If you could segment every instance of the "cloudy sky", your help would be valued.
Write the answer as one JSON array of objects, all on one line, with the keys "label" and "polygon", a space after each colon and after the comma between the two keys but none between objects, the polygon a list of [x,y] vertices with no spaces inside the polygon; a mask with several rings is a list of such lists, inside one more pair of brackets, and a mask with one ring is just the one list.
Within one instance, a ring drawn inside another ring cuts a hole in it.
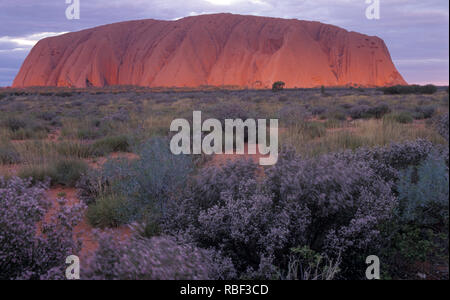
[{"label": "cloudy sky", "polygon": [[68,0],[0,0],[0,86],[10,86],[28,52],[38,40],[44,37],[120,21],[151,18],[156,19],[173,20],[187,16],[208,13],[228,12],[233,13],[319,21],[339,26],[349,30],[378,36],[384,39],[389,48],[395,64],[401,73],[409,83],[449,85],[449,2],[445,0],[380,0],[380,20],[367,20],[365,12],[369,2],[377,0],[131,0],[80,0],[80,20],[67,20],[65,12]]}]

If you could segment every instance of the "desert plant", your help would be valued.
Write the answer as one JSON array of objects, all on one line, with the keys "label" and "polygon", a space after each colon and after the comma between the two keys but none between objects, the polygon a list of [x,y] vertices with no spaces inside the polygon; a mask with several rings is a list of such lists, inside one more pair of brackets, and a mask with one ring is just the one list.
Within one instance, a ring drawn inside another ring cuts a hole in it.
[{"label": "desert plant", "polygon": [[443,136],[448,142],[449,138],[449,114],[447,113],[440,116],[435,120],[434,125],[437,130],[441,136]]},{"label": "desert plant", "polygon": [[436,112],[436,107],[434,106],[417,106],[415,110],[415,118],[418,119],[429,119],[433,117]]},{"label": "desert plant", "polygon": [[76,159],[60,159],[48,164],[34,164],[26,166],[20,170],[18,176],[25,179],[31,178],[33,182],[43,182],[50,180],[51,185],[62,185],[70,187],[74,187],[83,174],[87,172],[89,168],[88,165],[84,161]]},{"label": "desert plant", "polygon": [[[166,236],[156,237],[150,239],[134,236],[129,239],[124,241],[117,238],[111,233],[105,233],[99,235],[99,247],[89,261],[87,269],[83,274],[83,279],[110,280],[196,280],[219,279],[219,270],[217,261],[210,251],[203,250],[189,244],[177,241],[175,238]],[[226,272],[221,274],[227,277],[233,276],[233,268],[228,261],[221,260],[229,265],[228,269],[219,268]]]},{"label": "desert plant", "polygon": [[82,218],[81,212],[85,208],[81,205],[65,206],[65,199],[60,199],[58,204],[59,208],[47,221],[44,217],[52,205],[45,199],[45,190],[47,186],[42,184],[32,185],[30,181],[17,178],[13,178],[7,181],[0,177],[0,279],[63,279],[65,275],[65,260],[70,255],[77,254],[80,249],[80,241],[74,234],[73,229]]},{"label": "desert plant", "polygon": [[94,204],[90,205],[88,208],[86,216],[88,221],[92,226],[100,228],[111,228],[118,227],[125,224],[129,221],[130,215],[133,215],[137,212],[129,211],[133,208],[129,206],[125,197],[112,194],[107,195],[103,195],[97,198]]},{"label": "desert plant", "polygon": [[398,123],[402,124],[406,124],[413,123],[414,121],[414,119],[411,113],[403,111],[403,112],[392,113],[385,116],[385,120],[392,120]]},{"label": "desert plant", "polygon": [[75,186],[75,185],[82,175],[88,171],[89,167],[84,161],[75,159],[64,159],[56,162],[54,166],[52,166],[53,170],[52,181],[54,184],[58,184],[66,186],[71,186],[71,187]]},{"label": "desert plant", "polygon": [[404,86],[396,85],[398,86],[386,87],[381,89],[386,95],[407,94],[433,94],[437,92],[437,87],[433,85],[428,85],[424,86],[414,85]]},{"label": "desert plant", "polygon": [[[184,185],[193,169],[193,162],[189,157],[173,155],[170,151],[167,140],[159,138],[155,138],[140,145],[136,150],[138,159],[112,159],[106,162],[100,171],[90,172],[78,182],[79,193],[86,202],[93,206],[100,199],[105,195],[113,194],[120,199],[127,199],[126,217],[120,217],[127,220],[122,223],[127,223],[143,218],[148,211],[152,211],[157,215],[164,214],[168,203],[172,196],[177,194]],[[110,222],[115,224],[115,219]]]},{"label": "desert plant", "polygon": [[92,144],[92,149],[97,153],[103,155],[109,154],[115,152],[126,152],[130,151],[130,145],[129,140],[127,136],[109,136],[111,137],[106,137],[96,141]]},{"label": "desert plant", "polygon": [[368,117],[368,113],[370,109],[370,106],[366,105],[362,104],[364,105],[360,105],[352,107],[349,112],[352,119],[359,119]]},{"label": "desert plant", "polygon": [[[258,169],[252,162],[243,160],[228,164],[220,168],[208,168],[201,171],[185,197],[172,207],[165,221],[165,231],[176,232],[185,229],[199,246],[221,250],[224,256],[232,259],[240,277],[248,278],[271,279],[276,275],[276,269],[286,269],[291,248],[300,245],[309,247],[318,253],[323,253],[332,258],[342,255],[365,250],[378,236],[377,225],[390,217],[396,201],[391,192],[391,186],[374,173],[368,165],[360,161],[349,162],[329,156],[325,156],[315,159],[303,160],[288,150],[279,159],[278,164],[266,170],[264,179],[259,178]],[[352,262],[345,261],[348,270]]]},{"label": "desert plant", "polygon": [[400,215],[403,222],[409,222],[414,221],[415,224],[420,224],[424,226],[443,226],[448,225],[448,213],[449,205],[448,201],[449,191],[449,182],[448,169],[443,159],[436,154],[423,161],[417,168],[411,167],[401,173],[398,185],[398,190],[400,202]]},{"label": "desert plant", "polygon": [[285,86],[285,83],[281,81],[277,81],[273,83],[272,87],[272,91],[277,92],[283,90]]},{"label": "desert plant", "polygon": [[14,164],[20,162],[20,156],[18,152],[16,150],[10,143],[1,141],[0,150],[0,165],[3,164]]}]

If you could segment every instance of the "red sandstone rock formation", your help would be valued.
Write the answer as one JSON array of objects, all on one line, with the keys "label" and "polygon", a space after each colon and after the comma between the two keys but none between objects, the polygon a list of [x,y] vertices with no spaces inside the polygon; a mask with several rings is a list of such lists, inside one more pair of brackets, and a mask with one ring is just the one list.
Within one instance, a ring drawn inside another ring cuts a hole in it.
[{"label": "red sandstone rock formation", "polygon": [[368,36],[316,22],[224,14],[190,17],[175,21],[142,20],[112,24],[41,40],[31,51],[14,81],[13,87],[42,86],[71,86],[76,87],[118,85],[130,85],[154,87],[167,87],[232,86],[256,88],[268,88],[276,81],[284,81],[288,88],[301,87],[359,85],[364,86],[380,86],[402,84],[406,83],[393,64],[386,45],[380,38]]}]

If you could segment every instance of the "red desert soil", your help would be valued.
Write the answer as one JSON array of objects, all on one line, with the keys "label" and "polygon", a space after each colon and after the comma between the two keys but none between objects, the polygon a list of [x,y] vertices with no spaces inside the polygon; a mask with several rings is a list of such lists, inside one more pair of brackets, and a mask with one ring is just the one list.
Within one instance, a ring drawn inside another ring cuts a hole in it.
[{"label": "red desert soil", "polygon": [[[76,189],[59,187],[57,188],[53,188],[48,191],[48,199],[52,202],[52,207],[45,217],[45,221],[49,221],[52,215],[59,209],[59,205],[56,199],[63,198],[67,200],[67,205],[72,206],[80,203],[80,201],[76,195]],[[82,242],[82,248],[81,253],[78,254],[82,257],[85,257],[93,253],[98,247],[98,243],[95,237],[93,232],[94,228],[91,227],[87,222],[85,217],[84,220],[74,229],[74,234],[80,234]],[[123,226],[114,230],[119,238],[126,238],[130,236],[131,232],[130,228]],[[62,198],[61,195],[65,195]]]},{"label": "red desert soil", "polygon": [[183,18],[175,21],[141,20],[111,24],[41,40],[30,52],[13,83],[13,87],[45,86],[84,87],[99,87],[115,85],[129,85],[149,87],[182,87],[227,86],[258,88],[269,88],[274,81],[285,81],[287,88],[303,87],[359,85],[364,86],[379,86],[407,84],[394,65],[384,41],[377,37],[365,35],[322,23],[299,20],[225,14],[216,14]]}]

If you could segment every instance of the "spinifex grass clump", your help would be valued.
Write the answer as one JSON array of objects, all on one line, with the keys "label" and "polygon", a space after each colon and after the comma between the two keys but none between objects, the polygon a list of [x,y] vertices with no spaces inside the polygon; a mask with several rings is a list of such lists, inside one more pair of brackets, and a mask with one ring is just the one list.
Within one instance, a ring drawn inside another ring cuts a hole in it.
[{"label": "spinifex grass clump", "polygon": [[30,181],[17,178],[13,178],[7,181],[0,177],[0,279],[4,280],[13,279],[63,279],[66,259],[69,255],[77,254],[81,243],[74,237],[73,229],[82,218],[83,205],[65,206],[65,199],[59,199],[59,207],[48,221],[43,219],[51,207],[50,203],[45,199],[45,192],[46,186],[41,184],[32,185]]}]

